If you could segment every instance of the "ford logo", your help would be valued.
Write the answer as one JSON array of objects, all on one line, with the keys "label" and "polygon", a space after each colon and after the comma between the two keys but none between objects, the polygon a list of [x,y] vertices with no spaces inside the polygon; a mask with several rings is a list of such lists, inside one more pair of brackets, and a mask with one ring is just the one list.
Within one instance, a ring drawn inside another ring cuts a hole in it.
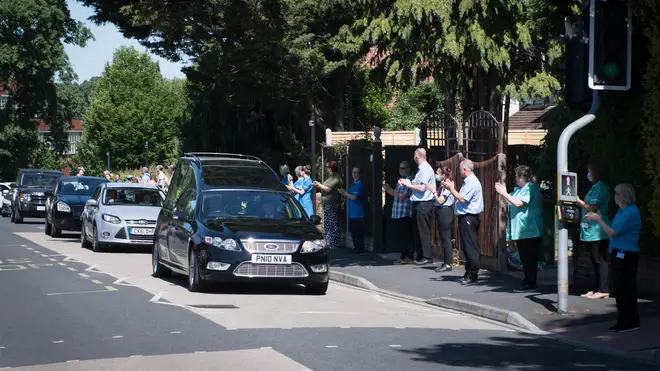
[{"label": "ford logo", "polygon": [[140,220],[139,219],[138,224],[143,225],[149,224],[148,223],[148,221],[146,220]]},{"label": "ford logo", "polygon": [[271,251],[276,250],[280,247],[276,244],[272,243],[267,243],[269,244],[265,244],[264,247],[265,249]]}]

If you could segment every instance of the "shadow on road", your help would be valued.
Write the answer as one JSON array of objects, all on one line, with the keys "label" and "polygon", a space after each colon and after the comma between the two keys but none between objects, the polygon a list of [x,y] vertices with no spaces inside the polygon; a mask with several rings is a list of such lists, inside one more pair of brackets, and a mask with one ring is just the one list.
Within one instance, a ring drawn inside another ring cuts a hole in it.
[{"label": "shadow on road", "polygon": [[[209,294],[247,295],[306,295],[305,288],[301,285],[272,284],[254,283],[208,283],[205,288],[204,293]],[[174,273],[170,277],[162,279],[168,282],[181,287],[187,289],[187,281],[188,277]]]}]

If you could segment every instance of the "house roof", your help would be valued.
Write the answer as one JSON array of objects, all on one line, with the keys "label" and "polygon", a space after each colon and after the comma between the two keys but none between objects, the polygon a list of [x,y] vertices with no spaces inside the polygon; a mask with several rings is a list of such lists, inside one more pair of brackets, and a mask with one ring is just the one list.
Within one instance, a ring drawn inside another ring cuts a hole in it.
[{"label": "house roof", "polygon": [[[83,121],[80,119],[72,119],[70,122],[69,126],[68,131],[82,131],[83,129]],[[39,130],[41,132],[48,132],[50,129],[48,125],[44,122],[42,120],[38,120]]]},{"label": "house roof", "polygon": [[509,130],[534,130],[543,129],[549,117],[551,112],[555,107],[554,104],[550,106],[543,107],[535,106],[527,106],[522,108],[516,113],[509,117]]}]

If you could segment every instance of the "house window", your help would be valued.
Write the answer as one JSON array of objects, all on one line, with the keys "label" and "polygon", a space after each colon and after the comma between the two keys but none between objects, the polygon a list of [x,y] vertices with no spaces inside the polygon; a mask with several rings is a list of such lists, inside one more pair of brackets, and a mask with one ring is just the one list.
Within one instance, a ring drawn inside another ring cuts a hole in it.
[{"label": "house window", "polygon": [[77,153],[77,144],[81,141],[82,137],[82,133],[80,132],[69,132],[68,135],[69,150],[68,153],[69,154],[73,155]]},{"label": "house window", "polygon": [[0,95],[0,110],[4,110],[8,102],[9,97],[7,96],[9,95]]}]

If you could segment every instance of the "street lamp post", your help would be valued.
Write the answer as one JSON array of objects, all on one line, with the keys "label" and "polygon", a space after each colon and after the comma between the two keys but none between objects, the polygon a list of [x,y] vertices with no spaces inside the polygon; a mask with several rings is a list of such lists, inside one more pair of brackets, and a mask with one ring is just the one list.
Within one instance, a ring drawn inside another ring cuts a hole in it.
[{"label": "street lamp post", "polygon": [[106,170],[110,171],[110,152],[108,152],[110,151],[106,152]]},{"label": "street lamp post", "polygon": [[149,163],[149,142],[147,141],[145,141],[145,148],[146,160],[145,167],[147,167],[148,169]]},{"label": "street lamp post", "polygon": [[[312,111],[311,116],[309,123],[311,130],[311,160],[312,176],[312,180],[316,180],[317,173],[316,172],[316,143],[315,124],[316,118],[315,113],[316,112]],[[314,188],[312,194],[313,195],[312,199],[312,203],[314,214],[316,213],[316,191]]]}]

